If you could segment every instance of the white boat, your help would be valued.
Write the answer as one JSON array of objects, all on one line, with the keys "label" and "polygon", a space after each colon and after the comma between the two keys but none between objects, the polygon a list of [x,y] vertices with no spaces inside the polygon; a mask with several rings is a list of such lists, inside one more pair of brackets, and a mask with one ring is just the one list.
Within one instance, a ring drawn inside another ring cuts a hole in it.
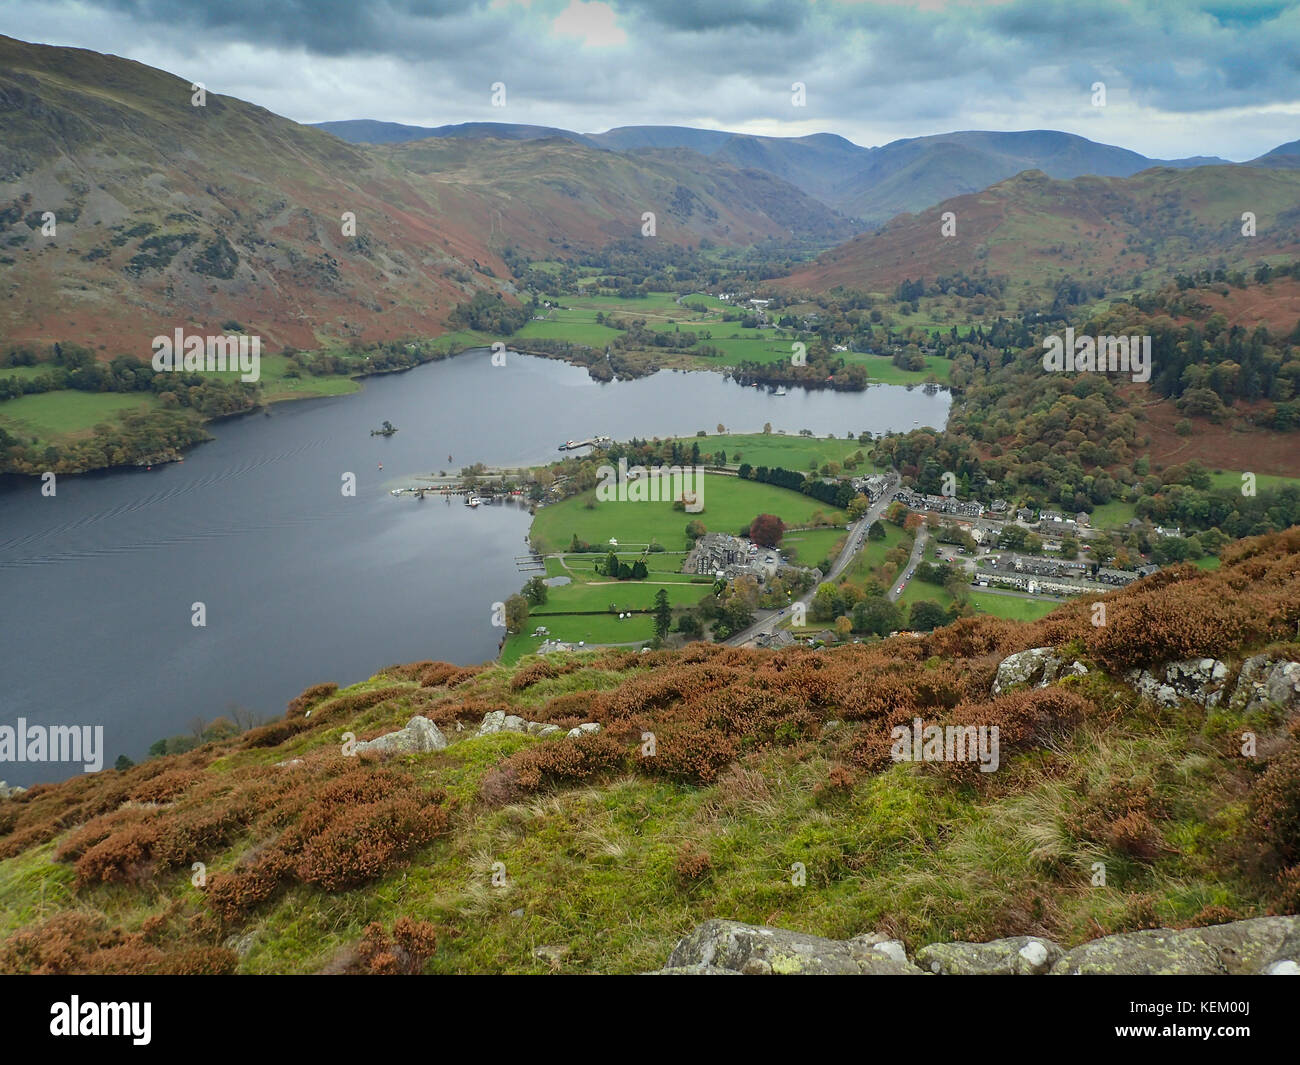
[{"label": "white boat", "polygon": [[482,501],[479,497],[472,495],[466,499],[466,505],[472,507],[478,507]]},{"label": "white boat", "polygon": [[783,387],[778,387],[773,394],[776,396],[787,396],[787,390]]}]

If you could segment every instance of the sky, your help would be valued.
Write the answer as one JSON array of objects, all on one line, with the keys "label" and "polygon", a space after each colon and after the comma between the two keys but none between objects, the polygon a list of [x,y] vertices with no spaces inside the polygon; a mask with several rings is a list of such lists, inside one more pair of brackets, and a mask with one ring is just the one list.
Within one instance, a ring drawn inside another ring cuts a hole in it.
[{"label": "sky", "polygon": [[[639,124],[685,125],[776,136],[834,132],[864,146],[961,129],[1059,129],[1163,159],[1206,154],[1242,161],[1300,137],[1300,0],[559,0],[0,0],[0,32],[23,40],[88,48],[138,60],[302,122],[366,118],[420,125],[481,121],[532,123],[588,132]],[[504,84],[504,106],[493,106],[493,85]]]}]

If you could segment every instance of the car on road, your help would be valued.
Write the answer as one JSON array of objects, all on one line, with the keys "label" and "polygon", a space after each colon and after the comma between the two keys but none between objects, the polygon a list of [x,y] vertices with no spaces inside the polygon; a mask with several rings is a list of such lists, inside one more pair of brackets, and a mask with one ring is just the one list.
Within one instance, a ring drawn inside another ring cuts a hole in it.
[{"label": "car on road", "polygon": [[907,578],[910,579],[912,578],[915,572],[915,568],[909,570],[907,574]]},{"label": "car on road", "polygon": [[900,584],[900,585],[896,590],[896,594],[902,594],[904,590],[904,585]]}]

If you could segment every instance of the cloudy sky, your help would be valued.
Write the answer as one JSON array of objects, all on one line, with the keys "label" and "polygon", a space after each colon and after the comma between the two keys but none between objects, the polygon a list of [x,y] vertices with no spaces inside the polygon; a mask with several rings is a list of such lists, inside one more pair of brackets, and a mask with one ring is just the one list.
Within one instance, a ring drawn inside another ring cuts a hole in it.
[{"label": "cloudy sky", "polygon": [[[366,117],[428,126],[477,120],[547,124],[589,133],[631,124],[679,124],[787,136],[830,130],[864,145],[958,129],[1061,129],[1163,158],[1203,154],[1243,161],[1300,136],[1300,0],[562,0],[0,0],[0,32],[29,41],[93,48],[156,66],[302,122]],[[491,86],[505,83],[505,107],[491,106]],[[1105,83],[1106,106],[1094,106],[1092,85]],[[792,84],[805,85],[805,106],[795,106]]]}]

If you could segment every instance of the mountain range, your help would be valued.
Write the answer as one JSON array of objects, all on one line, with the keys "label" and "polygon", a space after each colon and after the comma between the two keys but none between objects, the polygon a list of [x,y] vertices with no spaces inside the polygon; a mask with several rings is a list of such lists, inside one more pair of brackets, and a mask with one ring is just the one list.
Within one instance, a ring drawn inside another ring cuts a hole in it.
[{"label": "mountain range", "polygon": [[[879,147],[863,147],[830,132],[789,139],[674,126],[628,126],[590,135],[552,127],[480,122],[436,127],[424,127],[363,120],[318,123],[320,127],[350,142],[381,144],[436,138],[488,138],[514,141],[555,137],[614,152],[637,153],[649,149],[684,149],[740,167],[764,170],[866,225],[878,225],[903,212],[915,212],[950,197],[975,192],[1027,170],[1040,170],[1050,177],[1066,180],[1082,176],[1127,177],[1153,167],[1187,168],[1229,164],[1229,160],[1210,156],[1165,160],[1053,130],[1009,131],[962,131],[895,141]],[[1282,167],[1300,165],[1300,142],[1291,142],[1253,161],[1250,165]]]},{"label": "mountain range", "polygon": [[[181,325],[216,333],[229,321],[254,326],[270,344],[307,348],[442,334],[455,307],[482,291],[509,300],[516,292],[507,258],[568,259],[641,236],[649,212],[659,241],[680,246],[801,245],[823,256],[783,283],[793,289],[890,287],[900,279],[955,272],[1024,274],[1048,285],[1063,274],[1100,281],[1213,257],[1241,263],[1296,247],[1300,141],[1285,144],[1244,166],[1204,158],[1162,161],[1060,132],[961,132],[864,148],[831,134],[779,139],[669,126],[632,126],[590,136],[548,127],[478,123],[428,129],[370,122],[303,126],[244,101],[211,93],[196,102],[188,80],[121,58],[0,37],[0,288],[0,335],[10,342],[71,340],[91,345],[104,356],[148,353],[150,338]],[[950,209],[960,218],[957,238],[937,243],[938,216]],[[1248,242],[1236,237],[1243,209],[1258,213],[1259,238]]]}]

